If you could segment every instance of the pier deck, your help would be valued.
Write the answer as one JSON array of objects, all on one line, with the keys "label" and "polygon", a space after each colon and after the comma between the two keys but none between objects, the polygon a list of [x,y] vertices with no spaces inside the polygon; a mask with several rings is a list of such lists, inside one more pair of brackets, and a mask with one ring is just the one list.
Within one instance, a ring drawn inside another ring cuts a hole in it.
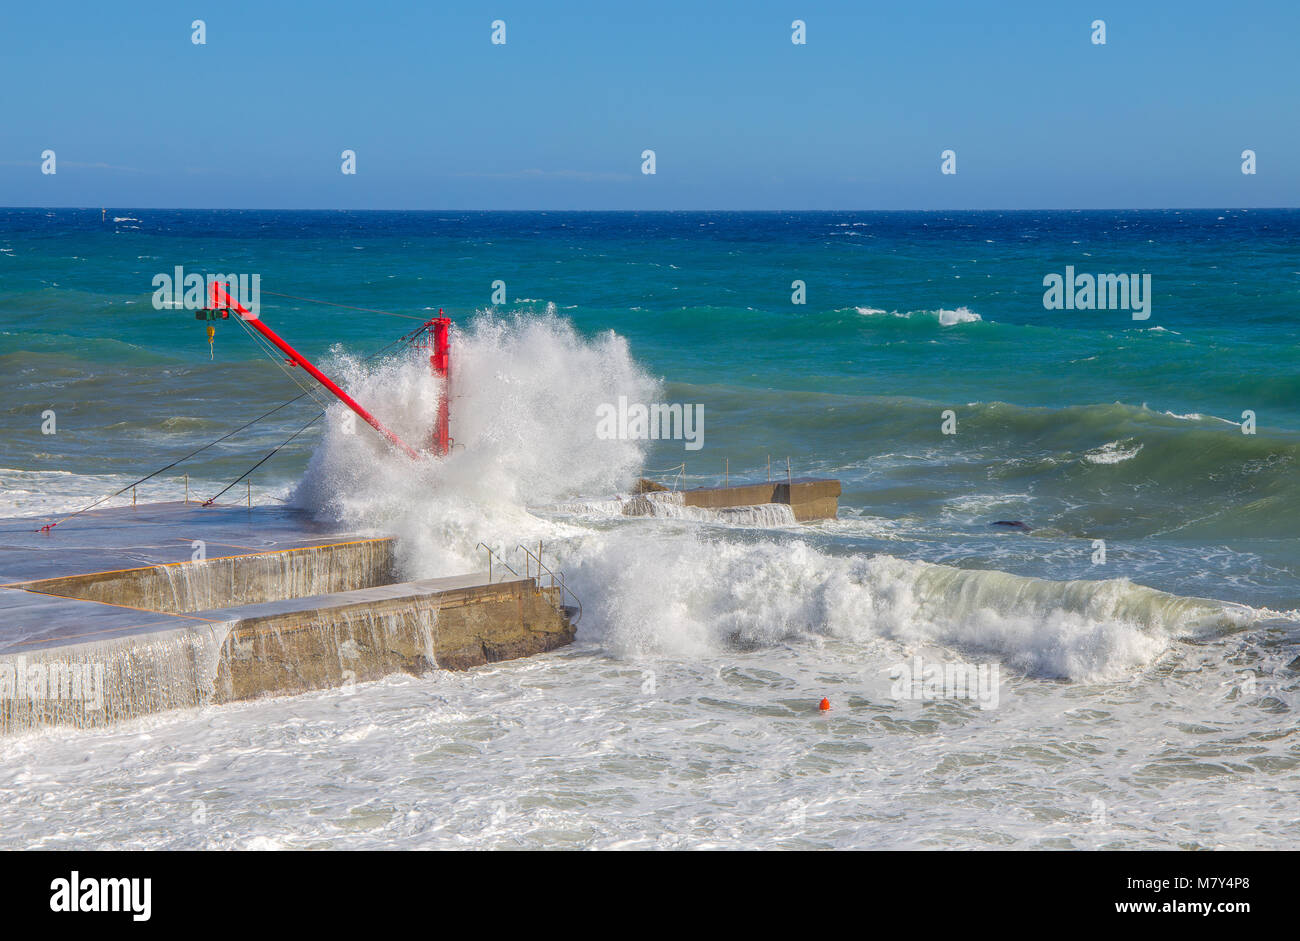
[{"label": "pier deck", "polygon": [[[54,724],[88,725],[184,706],[298,692],[379,678],[392,673],[464,668],[544,652],[572,641],[574,630],[558,591],[531,578],[490,579],[486,572],[401,582],[394,573],[392,537],[331,529],[297,510],[281,507],[206,507],[193,503],[164,503],[91,511],[41,534],[42,519],[0,519],[0,733]],[[32,686],[26,674],[41,678],[52,669],[82,679],[84,670],[99,670],[98,705],[88,702],[85,689]]]}]

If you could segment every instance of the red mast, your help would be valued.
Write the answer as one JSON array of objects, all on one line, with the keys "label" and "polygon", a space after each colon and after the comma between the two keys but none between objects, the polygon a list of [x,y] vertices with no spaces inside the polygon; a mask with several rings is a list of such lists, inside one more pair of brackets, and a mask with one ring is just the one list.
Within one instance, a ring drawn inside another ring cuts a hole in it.
[{"label": "red mast", "polygon": [[443,310],[439,308],[439,316],[427,322],[426,326],[432,334],[433,340],[430,361],[433,375],[441,384],[441,394],[432,439],[434,453],[439,456],[446,456],[450,451],[449,416],[450,382],[451,377],[449,331],[451,320],[444,315]]}]

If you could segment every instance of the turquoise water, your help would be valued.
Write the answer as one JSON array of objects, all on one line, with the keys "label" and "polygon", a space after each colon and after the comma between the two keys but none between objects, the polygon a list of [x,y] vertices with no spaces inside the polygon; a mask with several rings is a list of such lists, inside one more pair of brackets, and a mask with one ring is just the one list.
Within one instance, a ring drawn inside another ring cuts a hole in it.
[{"label": "turquoise water", "polygon": [[[12,471],[67,474],[68,506],[118,480],[128,482],[296,394],[298,389],[233,325],[220,325],[211,362],[202,327],[186,311],[152,309],[153,276],[173,271],[258,273],[265,290],[425,318],[441,306],[463,326],[489,306],[495,280],[506,282],[503,311],[542,314],[549,304],[584,337],[616,330],[643,369],[662,380],[665,401],[701,403],[708,418],[705,445],[698,453],[664,441],[649,447],[645,466],[656,471],[685,461],[688,483],[767,475],[767,462],[844,480],[844,514],[894,522],[890,551],[913,558],[995,566],[1048,578],[1098,578],[1091,540],[1107,540],[1106,577],[1125,576],[1165,589],[1284,609],[1300,606],[1300,489],[1295,472],[1300,450],[1300,213],[1288,211],[849,213],[364,213],[8,210],[0,212],[0,362],[5,378],[3,466]],[[262,295],[265,320],[312,358],[376,351],[420,322]],[[1151,318],[1136,322],[1127,311],[1045,310],[1043,278],[1070,265],[1082,272],[1151,274]],[[222,486],[315,413],[311,399],[186,464],[196,488]],[[255,474],[259,488],[287,488],[299,478],[320,434],[313,428]],[[15,512],[50,506],[51,477],[29,487],[13,476]],[[40,413],[50,407],[58,413],[58,435],[40,435]],[[1032,534],[992,532],[990,522],[1025,521]],[[879,550],[879,541],[840,534],[836,545]],[[953,409],[957,434],[940,434],[945,409]],[[790,303],[795,279],[806,284],[806,304]],[[1256,413],[1256,434],[1241,434],[1246,410]]]}]

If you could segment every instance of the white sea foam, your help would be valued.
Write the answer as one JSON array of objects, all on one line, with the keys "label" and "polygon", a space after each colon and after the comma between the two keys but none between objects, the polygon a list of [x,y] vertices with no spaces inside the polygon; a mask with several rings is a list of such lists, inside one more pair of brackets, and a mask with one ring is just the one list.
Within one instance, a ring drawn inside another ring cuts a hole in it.
[{"label": "white sea foam", "polygon": [[569,501],[540,509],[550,514],[559,514],[596,519],[631,517],[649,517],[745,527],[777,528],[796,525],[796,521],[791,507],[786,504],[767,504],[747,506],[712,508],[685,505],[682,492],[663,491],[634,495],[622,495],[606,500]]},{"label": "white sea foam", "polygon": [[[90,475],[59,471],[32,471],[0,468],[0,517],[31,518],[63,515],[83,509],[132,483],[135,477],[122,475]],[[179,501],[185,498],[187,491],[183,473],[172,472],[141,483],[135,492],[139,502]],[[230,481],[205,479],[196,476],[189,479],[189,499],[206,498],[224,487]],[[254,482],[250,495],[255,503],[279,502],[288,494],[285,487]],[[132,492],[127,491],[98,505],[104,508],[131,506]],[[245,492],[242,485],[236,493],[237,499],[243,501]],[[229,494],[223,503],[233,499]]]},{"label": "white sea foam", "polygon": [[859,306],[854,308],[858,313],[864,316],[890,316],[902,319],[924,319],[933,320],[944,326],[950,326],[978,322],[982,321],[982,317],[964,306],[953,309],[921,310],[900,312],[865,306]]},{"label": "white sea foam", "polygon": [[1092,464],[1109,465],[1117,464],[1132,459],[1142,450],[1143,444],[1132,439],[1112,441],[1100,447],[1089,451],[1084,454],[1084,459]]},{"label": "white sea foam", "polygon": [[953,310],[942,309],[934,312],[942,325],[951,325],[978,322],[982,320],[980,315],[963,306]]},{"label": "white sea foam", "polygon": [[717,654],[730,647],[772,646],[796,639],[832,638],[863,644],[883,639],[944,647],[997,658],[1025,674],[1093,682],[1119,681],[1150,664],[1176,637],[1248,624],[1255,618],[1251,609],[1171,595],[1122,580],[1058,582],[995,571],[968,570],[877,555],[832,556],[802,541],[720,540],[689,532],[629,532],[624,530],[589,536],[565,550],[567,573],[584,596],[585,627],[606,650],[624,658],[654,654],[684,657]]},{"label": "white sea foam", "polygon": [[1241,422],[1195,412],[1185,414],[1181,414],[1166,410],[1160,413],[1170,417],[1185,421],[1213,421],[1236,426],[1241,426]]},{"label": "white sea foam", "polygon": [[[518,543],[562,535],[568,529],[529,513],[526,506],[550,504],[585,495],[615,492],[635,476],[642,463],[641,442],[600,439],[597,435],[596,406],[625,396],[634,401],[655,401],[657,385],[631,358],[625,340],[610,331],[588,340],[552,312],[539,316],[481,314],[453,337],[452,436],[456,445],[447,459],[413,462],[365,428],[348,435],[341,422],[332,420],[293,500],[335,521],[392,532],[399,537],[399,563],[411,578],[462,572],[482,564],[477,542],[511,550]],[[407,442],[428,442],[438,393],[426,360],[406,359],[373,370],[340,355],[336,366],[348,387]],[[342,417],[341,406],[330,409]]]}]

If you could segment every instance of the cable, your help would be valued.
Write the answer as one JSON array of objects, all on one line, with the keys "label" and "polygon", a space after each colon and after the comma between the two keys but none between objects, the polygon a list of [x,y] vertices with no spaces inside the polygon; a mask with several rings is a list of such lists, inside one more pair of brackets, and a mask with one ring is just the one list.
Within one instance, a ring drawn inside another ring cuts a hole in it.
[{"label": "cable", "polygon": [[[34,532],[48,532],[57,526],[79,516],[174,467],[212,447],[232,437],[264,419],[310,395],[319,404],[311,389],[305,389],[300,394],[251,420],[222,436],[194,450],[163,467],[80,509],[40,528]],[[407,345],[423,332],[423,326],[393,341],[365,358],[362,362],[369,362],[385,354],[397,344]],[[263,463],[278,450],[325,415],[324,411],[289,438],[229,486],[233,486]],[[293,377],[296,384],[302,385]],[[227,487],[223,494],[231,487]]]},{"label": "cable", "polygon": [[408,319],[423,320],[428,319],[412,315],[402,314],[381,310],[358,307],[291,295],[272,291],[262,290],[261,293],[313,303],[370,313],[374,313]]},{"label": "cable", "polygon": [[309,395],[324,409],[329,403],[321,397],[318,389],[313,385],[302,381],[290,367],[286,367],[284,356],[274,349],[269,342],[257,332],[248,326],[242,317],[236,317],[237,321],[246,334],[250,337],[262,352],[270,358],[285,375],[307,395]]},{"label": "cable", "polygon": [[178,465],[186,460],[231,437],[262,420],[305,397],[305,392],[287,401],[215,440],[208,443],[167,465],[105,497],[98,500],[88,506],[40,528],[37,532],[48,532],[58,525],[82,514],[140,484]]},{"label": "cable", "polygon": [[211,506],[219,497],[223,495],[272,457],[277,452],[301,434],[305,430],[325,416],[325,412],[321,412],[273,449],[260,460],[214,496],[202,504],[203,507]]},{"label": "cable", "polygon": [[[260,460],[228,485],[217,494],[202,504],[204,507],[210,506],[221,496],[271,458],[276,453],[327,414],[323,411],[274,448]],[[363,362],[368,362],[378,357],[400,343],[404,346],[408,345],[425,330],[422,327],[402,337],[363,360]]]}]

